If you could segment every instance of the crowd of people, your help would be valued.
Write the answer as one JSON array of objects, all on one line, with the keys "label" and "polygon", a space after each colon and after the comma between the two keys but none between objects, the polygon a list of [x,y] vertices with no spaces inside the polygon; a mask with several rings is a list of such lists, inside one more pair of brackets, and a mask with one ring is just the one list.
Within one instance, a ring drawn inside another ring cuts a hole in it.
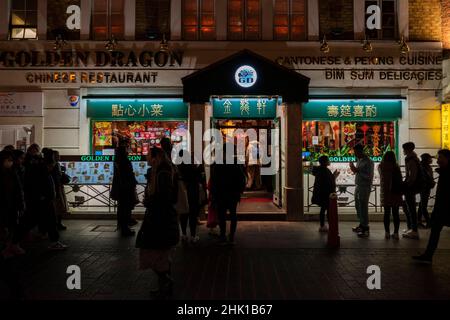
[{"label": "crowd of people", "polygon": [[67,213],[68,208],[64,190],[64,186],[68,178],[61,169],[58,152],[48,148],[41,149],[37,144],[33,144],[24,152],[16,149],[12,146],[6,146],[0,153],[0,243],[4,244],[1,254],[5,258],[26,254],[24,250],[19,244],[23,241],[50,240],[49,250],[64,250],[68,246],[59,241],[59,232],[66,229],[62,222],[63,215]]},{"label": "crowd of people", "polygon": [[[207,203],[205,174],[202,166],[195,164],[183,164],[175,166],[172,160],[172,147],[169,139],[162,139],[161,144],[162,148],[152,148],[148,158],[150,167],[147,177],[148,183],[145,191],[144,202],[146,209],[144,220],[136,238],[136,247],[140,249],[139,254],[139,265],[141,269],[152,269],[158,276],[158,288],[152,293],[159,297],[171,296],[173,283],[171,276],[171,264],[174,248],[180,240],[185,244],[189,242],[196,243],[200,240],[197,231],[198,217],[202,208]],[[219,243],[223,245],[229,244],[233,246],[237,225],[237,219],[236,208],[246,184],[245,174],[240,165],[236,164],[213,164],[211,168],[211,177],[209,182],[210,198],[210,207],[208,227],[213,228],[218,224],[220,229]],[[226,215],[228,210],[230,214],[230,230],[227,238],[227,228]],[[190,153],[179,156],[191,157]],[[212,217],[215,213],[217,218],[214,222]],[[187,233],[188,225],[190,233],[189,238]]]},{"label": "crowd of people", "polygon": [[[117,202],[117,228],[124,237],[136,235],[136,246],[139,250],[139,266],[142,270],[151,269],[158,275],[158,288],[152,293],[159,297],[168,297],[172,294],[171,262],[175,246],[180,242],[196,244],[199,240],[197,228],[201,211],[208,204],[208,227],[212,230],[219,226],[218,242],[222,245],[234,245],[237,226],[237,207],[248,181],[243,167],[238,164],[226,164],[226,152],[222,164],[214,163],[211,167],[210,179],[207,183],[204,167],[195,161],[188,164],[175,165],[174,157],[194,157],[186,151],[174,155],[170,139],[164,137],[159,148],[152,148],[147,158],[149,166],[143,204],[146,209],[143,222],[137,234],[131,227],[138,223],[132,216],[132,211],[140,201],[136,189],[137,183],[125,144],[118,146],[114,160],[114,174],[110,197]],[[26,153],[9,146],[0,152],[0,223],[1,239],[5,244],[1,256],[8,258],[26,253],[19,244],[32,238],[50,239],[50,250],[64,250],[68,246],[59,241],[59,231],[66,229],[61,219],[68,209],[63,186],[70,180],[59,165],[59,152],[46,148],[42,149],[35,143],[28,148]],[[436,185],[431,165],[433,157],[429,154],[423,154],[420,161],[414,150],[414,143],[408,142],[403,145],[406,173],[404,178],[394,152],[386,152],[378,168],[380,176],[381,202],[384,209],[385,238],[398,240],[400,227],[400,207],[405,214],[407,227],[402,234],[404,238],[419,239],[418,227],[432,229],[426,253],[412,258],[430,263],[437,247],[442,227],[450,225],[450,183],[450,150],[439,150],[437,160],[439,176],[433,212],[430,216],[427,209],[431,191]],[[369,217],[369,199],[373,189],[374,163],[365,153],[362,145],[356,145],[353,149],[358,163],[349,163],[349,168],[355,175],[355,206],[359,224],[352,229],[362,239],[370,236]],[[329,171],[330,162],[327,156],[320,156],[318,167],[313,168],[312,173],[315,177],[312,202],[320,206],[320,232],[328,232],[325,222],[332,195],[336,193],[336,178],[340,173]],[[227,235],[227,211],[230,217],[230,227]],[[232,144],[226,143],[223,150],[236,147]],[[420,200],[418,209],[415,201],[419,194]],[[391,215],[393,219],[394,229],[391,234]]]},{"label": "crowd of people", "polygon": [[[404,178],[394,152],[390,151],[386,152],[378,168],[380,177],[381,201],[384,211],[384,217],[385,239],[399,240],[400,220],[400,208],[402,208],[405,215],[407,228],[403,231],[402,238],[419,240],[418,228],[431,229],[430,239],[425,253],[412,258],[420,261],[431,262],[439,241],[439,236],[444,226],[450,226],[450,181],[449,172],[450,150],[444,149],[438,152],[437,163],[439,167],[436,171],[439,175],[433,211],[430,217],[428,210],[428,204],[432,190],[436,185],[431,165],[433,158],[429,153],[422,154],[420,160],[415,151],[415,145],[412,141],[402,145],[405,161],[405,176]],[[364,152],[363,146],[358,144],[353,148],[357,163],[349,163],[350,170],[355,174],[355,207],[359,224],[351,229],[360,237],[365,238],[370,236],[369,217],[369,202],[371,193],[373,189],[374,169],[374,163]],[[325,218],[330,205],[330,197],[336,193],[336,178],[339,174],[328,169],[330,162],[327,156],[320,156],[319,161],[319,166],[312,168],[312,174],[316,177],[313,190],[312,203],[320,206],[320,225],[319,232],[327,232],[328,228],[325,224]],[[393,220],[394,230],[391,234],[391,215]],[[417,196],[421,197],[417,208]]]}]

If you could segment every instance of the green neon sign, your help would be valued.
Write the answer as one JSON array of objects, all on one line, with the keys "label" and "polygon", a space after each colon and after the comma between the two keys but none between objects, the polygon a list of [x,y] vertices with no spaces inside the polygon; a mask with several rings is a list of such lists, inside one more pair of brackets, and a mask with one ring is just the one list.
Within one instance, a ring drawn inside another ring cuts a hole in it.
[{"label": "green neon sign", "polygon": [[371,121],[396,120],[402,117],[402,102],[399,100],[347,100],[313,100],[303,105],[303,120],[310,120],[333,121]]},{"label": "green neon sign", "polygon": [[[83,155],[79,156],[61,156],[61,161],[66,162],[66,161],[75,162],[113,162],[115,157],[116,156],[110,155]],[[128,158],[131,161],[147,161],[146,156],[138,155],[129,155]]]},{"label": "green neon sign", "polygon": [[259,98],[224,98],[220,99],[213,99],[212,103],[213,107],[213,117],[219,119],[272,119],[276,118],[277,99]]},{"label": "green neon sign", "polygon": [[180,99],[119,99],[115,100],[103,99],[91,99],[87,101],[87,116],[92,119],[111,120],[160,120],[183,119],[188,118],[188,106]]}]

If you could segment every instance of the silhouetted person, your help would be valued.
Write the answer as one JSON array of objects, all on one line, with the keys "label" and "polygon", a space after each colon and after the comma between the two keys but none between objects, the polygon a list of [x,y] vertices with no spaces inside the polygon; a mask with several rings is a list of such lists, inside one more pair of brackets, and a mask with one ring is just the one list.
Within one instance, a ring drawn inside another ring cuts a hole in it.
[{"label": "silhouetted person", "polygon": [[340,174],[337,170],[333,173],[328,169],[330,162],[328,156],[321,156],[318,160],[320,165],[313,168],[312,173],[315,178],[312,197],[311,202],[319,206],[320,208],[320,225],[319,232],[328,232],[328,228],[325,224],[325,214],[328,218],[328,211],[330,200],[330,195],[336,192],[336,177]]},{"label": "silhouetted person", "polygon": [[6,243],[6,248],[2,251],[2,255],[6,258],[12,257],[12,256],[24,254],[25,252],[19,245],[20,238],[19,229],[19,213],[23,212],[24,208],[24,197],[21,183],[13,167],[13,154],[9,151],[1,151],[0,154],[0,228],[6,228],[8,235]]},{"label": "silhouetted person", "polygon": [[44,149],[42,150],[44,157],[44,168],[42,184],[42,190],[40,202],[41,226],[43,232],[47,232],[51,243],[48,249],[55,250],[64,250],[68,246],[59,241],[60,237],[57,227],[56,206],[56,188],[52,173],[55,169],[56,163],[53,150],[49,149]]},{"label": "silhouetted person", "polygon": [[353,231],[356,232],[359,237],[369,237],[369,216],[368,209],[374,174],[374,164],[370,158],[364,153],[364,149],[362,145],[359,144],[354,146],[354,153],[357,159],[357,163],[356,167],[351,161],[350,166],[351,171],[355,174],[355,185],[356,185],[354,197],[355,197],[355,206],[358,218],[360,222],[359,226],[353,228]]},{"label": "silhouetted person", "polygon": [[417,215],[416,202],[416,196],[421,190],[424,182],[422,177],[420,161],[416,153],[414,152],[415,148],[415,144],[412,142],[403,143],[403,150],[405,157],[405,164],[406,174],[404,182],[404,188],[406,207],[406,214],[408,230],[403,234],[403,238],[415,239],[419,239]]},{"label": "silhouetted person", "polygon": [[416,261],[432,262],[432,259],[439,242],[440,234],[444,226],[450,226],[450,158],[450,151],[446,149],[438,151],[438,158],[437,162],[439,166],[437,170],[439,177],[437,185],[436,195],[434,207],[431,217],[431,229],[430,236],[426,250],[422,255],[413,257]]},{"label": "silhouetted person", "polygon": [[[186,188],[188,199],[189,209],[189,213],[179,215],[182,233],[181,239],[184,243],[188,240],[187,233],[187,226],[189,223],[190,236],[191,241],[194,243],[198,242],[199,238],[197,234],[197,225],[201,207],[200,190],[203,180],[201,168],[199,165],[182,163],[177,166],[179,175]],[[190,153],[184,150],[182,152],[187,154],[190,159]]]},{"label": "silhouetted person", "polygon": [[[422,174],[425,179],[422,188],[420,192],[420,201],[418,211],[418,226],[425,228],[430,228],[430,217],[428,211],[428,204],[431,192],[431,191],[435,186],[436,184],[434,180],[433,171],[431,166],[433,157],[429,153],[425,153],[421,155],[421,168]],[[422,220],[422,216],[425,220],[426,225],[423,225]]]},{"label": "silhouetted person", "polygon": [[226,214],[228,210],[230,213],[230,231],[228,239],[230,244],[234,244],[234,240],[237,227],[237,206],[240,200],[242,194],[245,189],[246,181],[245,175],[241,165],[235,163],[231,164],[226,163],[226,151],[228,147],[230,150],[234,149],[234,144],[228,143],[223,146],[223,164],[215,163],[212,165],[211,172],[211,192],[212,200],[216,205],[218,214],[220,230],[220,243],[225,244],[227,240],[226,235]]},{"label": "silhouetted person", "polygon": [[[380,191],[381,204],[384,209],[384,218],[385,238],[388,239],[392,238],[398,241],[399,237],[399,230],[400,224],[399,209],[402,204],[402,176],[401,171],[396,159],[395,153],[391,151],[385,152],[385,154],[378,168],[380,176],[380,185],[381,193]],[[390,228],[391,212],[393,217],[394,231],[391,237]]]},{"label": "silhouetted person", "polygon": [[15,149],[16,148],[12,145],[6,145],[3,149],[2,151],[13,152]]},{"label": "silhouetted person", "polygon": [[62,222],[62,217],[67,211],[67,203],[64,190],[63,178],[63,174],[61,170],[61,166],[59,162],[60,160],[60,156],[59,152],[54,150],[53,152],[55,160],[55,164],[54,168],[52,172],[52,176],[54,180],[56,197],[55,201],[55,205],[57,220],[57,226],[58,230],[66,230],[67,228]]},{"label": "silhouetted person", "polygon": [[178,179],[174,167],[164,151],[160,148],[151,148],[148,158],[149,164],[152,168],[145,192],[144,203],[146,210],[144,220],[136,240],[136,247],[140,249],[140,269],[152,269],[158,276],[158,289],[152,292],[155,298],[162,299],[168,298],[172,293],[173,285],[173,281],[170,276],[171,272],[171,265],[174,248],[178,243],[180,239],[178,217],[175,209],[178,193]]},{"label": "silhouetted person", "polygon": [[166,137],[163,137],[160,142],[161,147],[162,149],[166,154],[169,160],[172,160],[172,151],[173,147],[170,138]]},{"label": "silhouetted person", "polygon": [[14,150],[13,153],[14,163],[13,167],[15,171],[19,178],[22,187],[24,186],[25,174],[25,166],[24,168],[26,154],[23,151],[19,150]]},{"label": "silhouetted person", "polygon": [[134,173],[131,161],[128,158],[128,153],[125,146],[121,146],[116,149],[116,153],[114,161],[114,172],[111,193],[111,198],[117,201],[117,224],[118,228],[121,232],[122,236],[132,236],[136,233],[129,228],[129,222],[131,218],[132,211],[136,204],[136,188],[137,182]]}]

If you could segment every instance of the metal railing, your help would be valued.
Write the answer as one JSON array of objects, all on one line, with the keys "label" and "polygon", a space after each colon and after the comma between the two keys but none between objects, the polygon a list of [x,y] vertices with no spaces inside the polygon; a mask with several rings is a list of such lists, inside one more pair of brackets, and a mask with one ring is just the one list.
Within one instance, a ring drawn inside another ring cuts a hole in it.
[{"label": "metal railing", "polygon": [[[304,179],[304,189],[306,192],[304,195],[304,213],[310,213],[312,208],[318,208],[318,206],[311,203],[311,199],[313,191],[314,179],[310,171],[313,166],[304,166],[304,173],[303,171]],[[354,197],[352,200],[351,198],[354,194],[355,184],[346,184],[344,185],[337,185],[338,203],[339,207],[351,207],[354,203]],[[373,184],[371,196],[369,202],[369,208],[373,208],[375,212],[382,212],[381,200],[379,196],[381,189],[380,184]],[[434,205],[435,193],[436,187],[431,190],[430,200],[428,204],[429,208]],[[405,166],[401,166],[402,175],[404,178],[405,174]],[[345,197],[342,195],[349,195],[348,200],[346,201],[342,201]],[[437,183],[438,176],[434,173],[434,179]],[[434,169],[438,166],[432,166],[434,172]],[[341,201],[338,199],[341,198]]]}]

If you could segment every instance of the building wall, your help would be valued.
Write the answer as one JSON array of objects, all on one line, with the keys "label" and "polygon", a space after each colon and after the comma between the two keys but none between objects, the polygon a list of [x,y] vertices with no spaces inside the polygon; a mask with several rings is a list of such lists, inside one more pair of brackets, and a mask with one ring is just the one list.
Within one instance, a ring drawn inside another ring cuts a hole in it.
[{"label": "building wall", "polygon": [[334,37],[334,39],[353,39],[354,26],[353,19],[354,15],[353,6],[353,0],[319,0],[319,21],[320,37],[322,37],[325,33],[329,39],[333,38],[330,33],[334,29],[339,28],[343,28],[344,34],[340,37]]},{"label": "building wall", "polygon": [[410,40],[419,41],[440,41],[442,37],[441,20],[441,0],[409,0],[409,36]]},{"label": "building wall", "polygon": [[68,99],[69,93],[67,89],[55,89],[53,90],[44,90],[44,112],[43,141],[45,146],[58,150],[63,155],[80,154],[80,147],[86,143],[80,140],[80,109],[75,107],[71,107]]}]

